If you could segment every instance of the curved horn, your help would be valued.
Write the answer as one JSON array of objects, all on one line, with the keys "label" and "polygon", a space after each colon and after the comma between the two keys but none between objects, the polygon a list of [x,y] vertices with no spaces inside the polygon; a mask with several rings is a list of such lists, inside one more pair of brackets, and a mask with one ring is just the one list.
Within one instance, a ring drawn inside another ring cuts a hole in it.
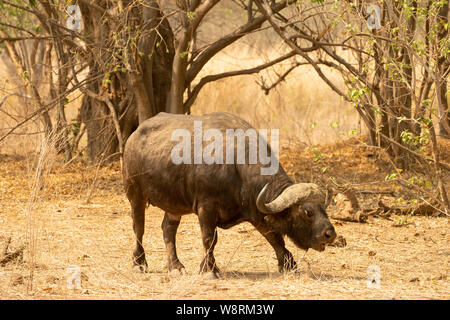
[{"label": "curved horn", "polygon": [[261,212],[267,214],[277,213],[269,210],[266,206],[265,201],[264,203],[265,194],[267,187],[269,184],[267,183],[262,189],[258,195],[256,202],[257,209]]},{"label": "curved horn", "polygon": [[283,191],[278,197],[268,204],[264,203],[264,194],[267,187],[267,183],[258,195],[256,203],[258,210],[264,213],[269,214],[277,213],[282,211],[300,202],[308,201],[315,202],[325,203],[325,195],[322,191],[316,184],[308,183],[298,183],[290,186]]}]

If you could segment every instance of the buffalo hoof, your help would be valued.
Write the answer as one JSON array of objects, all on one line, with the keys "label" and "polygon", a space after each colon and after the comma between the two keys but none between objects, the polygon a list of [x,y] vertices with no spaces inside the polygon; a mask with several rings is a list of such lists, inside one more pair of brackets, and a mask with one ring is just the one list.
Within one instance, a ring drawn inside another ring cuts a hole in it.
[{"label": "buffalo hoof", "polygon": [[133,270],[134,273],[147,273],[148,271],[148,269],[146,265],[134,265],[132,270]]},{"label": "buffalo hoof", "polygon": [[181,274],[187,273],[185,272],[185,268],[183,264],[177,260],[174,262],[169,262],[167,265],[168,272],[170,273],[174,272],[179,271],[180,275]]},{"label": "buffalo hoof", "polygon": [[187,273],[185,269],[186,268],[181,268],[179,269],[173,269],[169,271],[169,275],[174,276],[186,275]]},{"label": "buffalo hoof", "polygon": [[200,265],[200,269],[199,273],[201,274],[212,273],[218,275],[220,274],[220,270],[219,269],[215,263],[212,263],[206,264],[204,259]]},{"label": "buffalo hoof", "polygon": [[206,280],[215,280],[220,279],[220,277],[218,273],[212,271],[208,272],[202,273],[202,278]]},{"label": "buffalo hoof", "polygon": [[285,256],[283,264],[279,264],[278,267],[280,273],[293,273],[297,272],[298,269],[297,264],[293,258],[292,255],[289,255]]},{"label": "buffalo hoof", "polygon": [[145,258],[145,253],[135,253],[137,252],[133,253],[133,271],[137,272],[144,273],[148,272],[148,266],[147,262]]},{"label": "buffalo hoof", "polygon": [[302,271],[297,268],[279,268],[279,273],[285,275],[289,275],[298,274],[302,273],[300,272]]}]

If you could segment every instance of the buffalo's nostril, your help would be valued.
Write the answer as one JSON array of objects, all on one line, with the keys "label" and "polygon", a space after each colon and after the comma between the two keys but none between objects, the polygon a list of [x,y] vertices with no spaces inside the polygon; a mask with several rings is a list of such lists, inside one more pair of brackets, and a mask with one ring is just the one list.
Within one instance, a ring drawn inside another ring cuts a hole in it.
[{"label": "buffalo's nostril", "polygon": [[327,240],[330,240],[335,238],[336,234],[334,230],[333,229],[329,229],[325,231],[324,235]]}]

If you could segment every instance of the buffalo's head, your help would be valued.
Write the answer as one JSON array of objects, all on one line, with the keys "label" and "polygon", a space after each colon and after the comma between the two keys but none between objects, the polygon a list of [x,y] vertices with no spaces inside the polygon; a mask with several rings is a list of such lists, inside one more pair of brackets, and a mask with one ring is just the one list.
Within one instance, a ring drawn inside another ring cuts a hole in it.
[{"label": "buffalo's head", "polygon": [[261,191],[257,198],[256,204],[259,211],[265,214],[265,221],[275,230],[287,236],[299,247],[306,250],[312,248],[318,251],[324,251],[326,244],[333,242],[336,237],[336,233],[333,226],[329,220],[325,209],[327,201],[326,196],[316,184],[306,183],[299,183],[291,185],[287,188],[275,199],[269,203],[264,202],[267,183]]}]

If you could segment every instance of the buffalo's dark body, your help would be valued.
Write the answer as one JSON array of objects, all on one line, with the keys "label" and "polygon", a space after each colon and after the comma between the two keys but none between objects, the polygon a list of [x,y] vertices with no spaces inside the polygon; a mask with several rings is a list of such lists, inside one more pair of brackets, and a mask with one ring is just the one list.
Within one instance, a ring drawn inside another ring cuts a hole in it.
[{"label": "buffalo's dark body", "polygon": [[[138,241],[134,253],[134,263],[143,267],[147,266],[142,245],[142,240],[145,218],[145,205],[149,203],[162,209],[166,212],[162,226],[168,255],[168,269],[183,269],[176,255],[175,242],[176,231],[182,215],[190,213],[198,214],[206,254],[201,266],[202,271],[217,271],[213,254],[213,249],[217,239],[216,227],[228,228],[243,221],[249,221],[264,235],[276,251],[280,269],[284,268],[288,262],[290,268],[295,264],[290,253],[284,247],[283,235],[290,235],[286,213],[281,212],[269,217],[257,210],[256,199],[263,186],[268,185],[264,201],[269,202],[274,199],[285,189],[293,184],[281,166],[275,175],[260,175],[261,164],[174,164],[171,158],[171,151],[179,141],[171,141],[172,132],[178,129],[187,129],[192,133],[194,121],[202,121],[203,130],[212,128],[222,130],[225,141],[225,129],[249,129],[253,127],[237,116],[226,113],[217,113],[201,116],[190,116],[161,113],[143,122],[127,141],[124,152],[124,183],[127,195],[132,207],[133,226]],[[312,236],[307,231],[302,235],[306,239],[295,241],[300,247],[309,248],[307,238]],[[190,151],[195,152],[193,143]]]},{"label": "buffalo's dark body", "polygon": [[[181,128],[192,130],[194,121],[202,121],[203,130],[211,128],[227,129],[241,128],[245,130],[252,128],[246,121],[227,113],[218,113],[202,116],[189,116],[162,113],[144,122],[129,139],[126,145],[124,156],[125,172],[125,188],[139,188],[142,195],[149,203],[175,215],[197,212],[198,206],[207,203],[215,208],[218,212],[218,227],[232,226],[237,220],[260,220],[265,217],[255,210],[255,201],[258,193],[266,183],[272,183],[271,188],[277,191],[272,196],[277,196],[283,189],[293,183],[281,167],[276,175],[260,176],[260,165],[209,164],[174,164],[170,156],[171,151],[178,141],[171,141],[171,135],[174,130]],[[193,154],[195,146],[191,147]]]}]

